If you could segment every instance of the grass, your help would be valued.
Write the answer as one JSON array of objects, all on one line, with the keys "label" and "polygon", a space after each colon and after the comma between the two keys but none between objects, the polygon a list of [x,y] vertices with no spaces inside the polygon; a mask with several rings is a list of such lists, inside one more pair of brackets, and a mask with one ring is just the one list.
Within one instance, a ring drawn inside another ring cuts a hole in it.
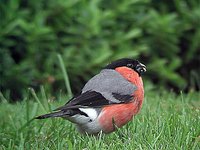
[{"label": "grass", "polygon": [[[172,93],[168,93],[158,94],[154,92],[146,92],[146,97],[141,112],[130,122],[127,125],[113,133],[107,135],[102,134],[97,137],[79,134],[74,126],[69,122],[62,119],[32,120],[36,115],[44,113],[49,109],[53,109],[60,105],[64,104],[66,100],[66,97],[61,97],[59,101],[53,101],[51,98],[45,99],[43,91],[41,87],[41,94],[35,95],[34,97],[30,95],[26,97],[23,101],[15,104],[10,104],[4,100],[0,105],[1,114],[0,115],[1,120],[0,125],[0,149],[53,149],[110,149],[114,150],[123,149],[168,149],[166,150],[175,149],[180,149],[193,150],[200,149],[200,102],[199,103],[200,93],[181,94],[180,96],[176,96]],[[31,91],[32,95],[34,95],[34,91]],[[40,104],[37,100],[36,99],[40,100]]]},{"label": "grass", "polygon": [[130,122],[122,128],[118,129],[116,132],[106,135],[101,133],[98,137],[79,134],[73,124],[62,119],[33,120],[33,118],[38,115],[49,112],[59,106],[64,104],[71,95],[71,91],[64,67],[62,60],[60,56],[59,60],[61,64],[68,93],[68,95],[61,95],[55,99],[49,96],[49,93],[45,93],[45,89],[41,86],[40,93],[36,94],[33,89],[30,88],[26,98],[20,102],[14,104],[8,103],[1,93],[0,98],[1,98],[0,109],[0,150],[10,150],[17,149],[21,150],[26,149],[32,149],[36,150],[45,149],[45,150],[52,149],[56,149],[60,150],[64,149],[75,150],[96,150],[105,150],[109,149],[114,150],[124,149],[128,150],[139,149],[139,150],[146,149],[162,149],[171,150],[175,149],[196,150],[200,149],[200,93],[194,92],[193,93],[176,95],[171,92],[157,92],[149,90],[146,90],[145,95],[145,100],[141,112]]}]

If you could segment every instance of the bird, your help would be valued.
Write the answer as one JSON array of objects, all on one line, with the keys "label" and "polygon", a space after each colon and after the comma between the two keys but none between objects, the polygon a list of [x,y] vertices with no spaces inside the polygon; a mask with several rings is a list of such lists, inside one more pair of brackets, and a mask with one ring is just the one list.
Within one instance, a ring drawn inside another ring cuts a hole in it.
[{"label": "bird", "polygon": [[53,111],[53,112],[36,117],[36,119],[43,119],[55,117],[60,117],[68,120],[77,125],[78,131],[84,134],[92,135],[96,135],[102,132],[106,134],[113,132],[118,128],[120,128],[126,124],[133,119],[136,114],[140,111],[144,98],[144,89],[143,85],[142,74],[146,72],[146,66],[137,60],[129,58],[121,58],[110,63],[103,67],[101,71],[96,75],[89,80],[84,86],[79,94],[70,99],[65,105],[58,108]]}]

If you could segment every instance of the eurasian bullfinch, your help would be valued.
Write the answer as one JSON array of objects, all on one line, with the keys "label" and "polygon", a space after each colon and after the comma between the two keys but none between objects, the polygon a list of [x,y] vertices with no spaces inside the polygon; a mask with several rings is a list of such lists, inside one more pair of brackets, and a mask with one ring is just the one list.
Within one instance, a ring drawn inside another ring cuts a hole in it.
[{"label": "eurasian bullfinch", "polygon": [[90,134],[97,134],[100,132],[109,133],[115,131],[116,127],[120,128],[128,122],[138,113],[141,108],[143,101],[144,97],[144,93],[143,82],[141,76],[146,70],[146,66],[136,60],[125,58],[123,58],[110,63],[102,69],[100,73],[96,75],[87,82],[83,88],[80,94],[74,97],[68,101],[65,105],[54,110],[55,112],[43,115],[36,117],[36,119],[44,119],[52,117],[61,117],[66,119],[76,124],[80,132]]}]

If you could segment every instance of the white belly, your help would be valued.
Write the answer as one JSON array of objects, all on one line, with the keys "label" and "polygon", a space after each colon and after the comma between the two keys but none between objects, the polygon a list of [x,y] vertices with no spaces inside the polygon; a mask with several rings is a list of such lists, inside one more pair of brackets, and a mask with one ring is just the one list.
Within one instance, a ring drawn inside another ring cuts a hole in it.
[{"label": "white belly", "polygon": [[92,108],[79,108],[79,110],[83,112],[88,115],[87,116],[79,114],[69,117],[70,116],[68,116],[65,118],[76,124],[78,128],[78,130],[82,133],[95,134],[99,133],[102,129],[98,122],[98,114],[96,110]]}]

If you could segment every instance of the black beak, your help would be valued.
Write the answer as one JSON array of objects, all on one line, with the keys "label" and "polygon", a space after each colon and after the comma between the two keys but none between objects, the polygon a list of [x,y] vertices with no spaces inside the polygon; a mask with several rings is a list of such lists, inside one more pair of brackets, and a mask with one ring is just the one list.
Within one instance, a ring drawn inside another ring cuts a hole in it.
[{"label": "black beak", "polygon": [[139,74],[140,75],[141,75],[146,72],[146,66],[144,64],[140,63],[136,66],[136,70]]}]

